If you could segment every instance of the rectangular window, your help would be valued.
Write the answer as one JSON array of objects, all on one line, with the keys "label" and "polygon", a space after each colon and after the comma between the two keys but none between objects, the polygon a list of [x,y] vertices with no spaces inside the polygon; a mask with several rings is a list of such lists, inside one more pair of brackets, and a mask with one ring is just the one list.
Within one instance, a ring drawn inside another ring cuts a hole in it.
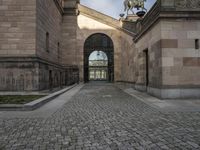
[{"label": "rectangular window", "polygon": [[195,39],[195,49],[199,49],[199,39]]},{"label": "rectangular window", "polygon": [[46,36],[46,51],[49,52],[49,33],[47,31]]},{"label": "rectangular window", "polygon": [[53,79],[52,74],[52,70],[49,70],[49,88],[52,89],[53,85]]},{"label": "rectangular window", "polygon": [[58,41],[57,46],[57,51],[58,59],[60,59],[60,43]]},{"label": "rectangular window", "polygon": [[63,84],[62,80],[63,82],[62,73],[61,71],[60,74],[60,87],[62,87],[62,82]]},{"label": "rectangular window", "polygon": [[145,56],[145,67],[146,71],[145,69],[146,73],[146,86],[149,86],[149,54],[148,49],[147,49],[143,51],[145,55],[144,58]]}]

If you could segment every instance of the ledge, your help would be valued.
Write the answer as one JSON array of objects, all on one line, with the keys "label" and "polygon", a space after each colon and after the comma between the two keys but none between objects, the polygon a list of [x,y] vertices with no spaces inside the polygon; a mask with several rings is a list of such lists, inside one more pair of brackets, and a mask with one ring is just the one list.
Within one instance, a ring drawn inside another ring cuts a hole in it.
[{"label": "ledge", "polygon": [[68,69],[69,68],[73,68],[71,69],[75,68],[78,69],[78,66],[74,65],[65,65],[50,61],[37,56],[23,56],[25,57],[19,56],[11,56],[13,57],[7,56],[9,57],[5,56],[0,56],[0,63],[8,63],[6,62],[15,63],[21,63],[26,62],[27,64],[27,62],[31,63],[32,62],[41,63],[53,66],[60,68]]},{"label": "ledge", "polygon": [[60,95],[68,91],[77,86],[77,84],[74,84],[74,85],[67,87],[57,92],[55,92],[49,95],[36,100],[29,103],[22,105],[24,104],[1,104],[0,107],[0,111],[32,111],[38,108],[40,108],[40,107],[54,99]]}]

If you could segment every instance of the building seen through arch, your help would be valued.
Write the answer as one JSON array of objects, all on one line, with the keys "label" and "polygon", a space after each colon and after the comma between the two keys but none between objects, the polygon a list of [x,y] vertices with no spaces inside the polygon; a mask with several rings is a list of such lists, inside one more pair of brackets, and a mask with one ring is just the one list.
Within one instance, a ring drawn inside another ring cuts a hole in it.
[{"label": "building seen through arch", "polygon": [[91,53],[89,57],[89,77],[88,75],[89,81],[108,81],[108,58],[106,54],[102,51],[95,51]]}]

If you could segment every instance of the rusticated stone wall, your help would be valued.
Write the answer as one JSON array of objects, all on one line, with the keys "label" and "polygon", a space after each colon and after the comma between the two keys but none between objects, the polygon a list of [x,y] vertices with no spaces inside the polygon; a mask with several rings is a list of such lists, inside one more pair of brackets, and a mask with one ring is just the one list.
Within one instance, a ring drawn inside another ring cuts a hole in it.
[{"label": "rusticated stone wall", "polygon": [[[46,64],[40,63],[39,68],[39,84],[40,82],[39,86],[40,90],[43,90],[57,87],[62,86],[61,80],[63,71],[63,69],[62,69],[58,66],[53,66]],[[51,75],[50,73],[51,71]]]},{"label": "rusticated stone wall", "polygon": [[78,77],[78,69],[75,67],[70,66],[68,67],[62,68],[64,67],[54,65],[50,65],[46,63],[39,63],[39,90],[54,89],[52,88],[60,87],[73,84],[79,82]]},{"label": "rusticated stone wall", "polygon": [[33,55],[35,54],[35,50],[36,38],[35,40],[36,32],[36,1],[34,0],[0,0],[0,56],[22,56]]},{"label": "rusticated stone wall", "polygon": [[[72,66],[66,67],[62,67],[58,65],[53,65],[38,59],[30,58],[16,58],[12,57],[14,58],[2,58],[0,62],[0,90],[3,91],[38,91],[56,88],[56,87],[60,87],[73,84],[79,82],[78,77],[78,70],[77,68]],[[51,75],[50,73],[51,70]]]},{"label": "rusticated stone wall", "polygon": [[0,63],[0,87],[1,91],[35,91],[39,89],[39,85],[38,74],[39,76],[38,64],[34,62],[26,62],[22,63],[12,59],[10,62],[5,61]]}]

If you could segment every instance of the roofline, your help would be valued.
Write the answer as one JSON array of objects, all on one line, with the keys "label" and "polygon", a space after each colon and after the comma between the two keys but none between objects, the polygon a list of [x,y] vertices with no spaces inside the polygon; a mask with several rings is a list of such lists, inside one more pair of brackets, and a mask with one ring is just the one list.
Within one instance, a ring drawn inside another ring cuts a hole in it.
[{"label": "roofline", "polygon": [[[95,10],[83,5],[79,4],[78,5],[78,9],[79,13],[93,19],[109,26],[113,27],[126,33],[130,35],[130,36],[134,36],[137,34],[135,33],[130,31],[123,28],[122,29],[121,23],[120,21],[112,17],[107,15]],[[104,19],[105,18],[107,19]]]}]

